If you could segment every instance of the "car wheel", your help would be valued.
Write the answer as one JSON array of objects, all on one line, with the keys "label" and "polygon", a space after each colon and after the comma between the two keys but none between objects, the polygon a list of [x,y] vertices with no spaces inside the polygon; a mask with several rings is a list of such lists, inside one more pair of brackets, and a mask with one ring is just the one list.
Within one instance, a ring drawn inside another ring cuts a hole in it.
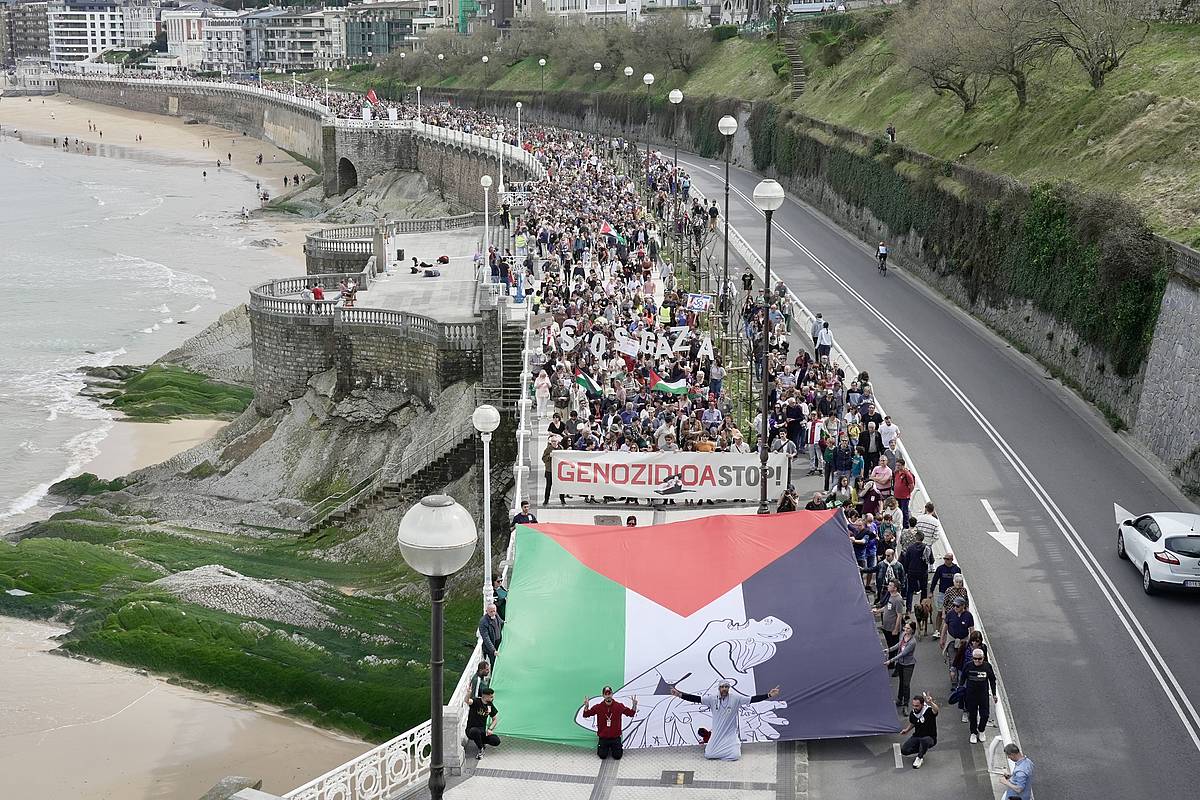
[{"label": "car wheel", "polygon": [[1144,565],[1142,573],[1142,583],[1144,592],[1148,595],[1153,595],[1156,591],[1156,583],[1151,579],[1148,565]]},{"label": "car wheel", "polygon": [[1124,560],[1128,560],[1128,556],[1123,538],[1123,533],[1118,529],[1117,538],[1117,553],[1120,559]]}]

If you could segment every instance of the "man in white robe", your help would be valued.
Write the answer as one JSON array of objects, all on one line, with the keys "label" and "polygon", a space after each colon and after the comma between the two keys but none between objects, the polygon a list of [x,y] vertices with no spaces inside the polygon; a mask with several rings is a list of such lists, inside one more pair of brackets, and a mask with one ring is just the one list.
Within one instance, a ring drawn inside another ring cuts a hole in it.
[{"label": "man in white robe", "polygon": [[705,748],[705,758],[710,759],[732,761],[739,760],[741,752],[741,743],[739,725],[740,708],[745,705],[759,702],[779,696],[780,688],[776,686],[768,692],[750,697],[730,693],[730,682],[722,680],[719,684],[717,693],[702,696],[681,692],[672,686],[671,694],[689,702],[697,703],[711,712],[712,720],[711,734]]}]

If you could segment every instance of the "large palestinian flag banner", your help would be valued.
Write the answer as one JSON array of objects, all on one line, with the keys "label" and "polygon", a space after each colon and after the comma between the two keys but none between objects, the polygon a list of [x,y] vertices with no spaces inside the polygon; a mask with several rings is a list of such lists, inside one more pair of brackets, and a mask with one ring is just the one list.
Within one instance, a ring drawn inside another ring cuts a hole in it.
[{"label": "large palestinian flag banner", "polygon": [[757,516],[719,515],[656,526],[634,527],[545,524],[518,527],[503,640],[493,681],[501,714],[500,733],[520,738],[583,745],[595,743],[595,719],[581,718],[583,696],[598,699],[603,685],[612,685],[619,701],[639,700],[637,715],[624,723],[626,748],[699,745],[698,728],[711,728],[709,713],[669,693],[672,686],[699,696],[715,691],[720,681],[729,680],[733,691],[750,697],[780,685],[780,697],[747,706],[740,719],[742,741],[796,740],[892,733],[899,729],[880,644],[840,510]]}]

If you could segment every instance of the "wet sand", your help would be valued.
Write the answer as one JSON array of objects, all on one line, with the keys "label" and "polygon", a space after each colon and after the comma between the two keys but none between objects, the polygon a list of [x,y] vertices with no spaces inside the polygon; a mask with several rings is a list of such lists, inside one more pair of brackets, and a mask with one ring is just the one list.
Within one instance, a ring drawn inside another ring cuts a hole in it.
[{"label": "wet sand", "polygon": [[184,419],[158,423],[118,421],[99,445],[99,454],[82,469],[104,479],[113,479],[161,462],[206,441],[227,425],[227,421],[204,419]]},{"label": "wet sand", "polygon": [[[282,150],[266,142],[215,126],[202,124],[187,125],[183,118],[132,111],[77,99],[60,94],[25,102],[25,98],[6,98],[0,102],[0,124],[6,136],[14,134],[57,137],[70,137],[72,151],[76,151],[73,140],[78,139],[81,147],[90,146],[93,153],[120,157],[125,149],[170,156],[171,163],[178,163],[181,157],[196,164],[197,169],[215,171],[218,158],[225,165],[221,169],[232,169],[262,181],[273,197],[283,193],[283,177],[298,174],[303,178],[312,175],[312,171]],[[258,166],[254,159],[259,152],[264,155],[264,163]],[[96,123],[97,131],[88,131],[88,123]],[[209,147],[202,146],[203,139],[212,141]]]},{"label": "wet sand", "polygon": [[0,616],[0,674],[6,687],[0,705],[0,775],[4,775],[1,796],[13,798],[53,797],[80,800],[189,800],[199,797],[223,776],[238,775],[264,779],[263,789],[280,795],[370,749],[372,745],[307,726],[270,712],[236,704],[215,694],[204,694],[177,687],[121,667],[65,658],[47,653],[56,646],[49,638],[65,631],[48,625]]}]

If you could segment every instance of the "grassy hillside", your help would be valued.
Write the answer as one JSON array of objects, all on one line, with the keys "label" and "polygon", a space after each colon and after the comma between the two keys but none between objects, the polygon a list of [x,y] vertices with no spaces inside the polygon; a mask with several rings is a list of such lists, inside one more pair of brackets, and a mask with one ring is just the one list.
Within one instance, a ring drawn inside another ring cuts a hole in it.
[{"label": "grassy hillside", "polygon": [[[690,97],[735,97],[752,100],[775,96],[785,89],[785,83],[776,68],[786,63],[772,41],[750,41],[734,38],[716,44],[712,56],[690,74],[678,70],[665,74],[657,74],[652,90],[654,96],[662,96],[674,88],[680,88]],[[442,77],[431,75],[416,81],[425,86],[539,92],[542,72],[536,56],[530,56],[503,70],[487,69],[481,64],[471,66],[459,73]],[[562,75],[548,66],[545,71],[545,91],[643,91],[642,74],[637,64],[632,64],[636,72],[630,79],[604,71],[599,79],[592,75]],[[388,66],[376,70],[319,72],[304,77],[316,84],[328,76],[331,85],[365,92],[369,88],[398,92],[404,90]]]},{"label": "grassy hillside", "polygon": [[1042,179],[1068,179],[1089,188],[1117,191],[1127,196],[1162,234],[1200,245],[1200,26],[1155,24],[1145,42],[1136,47],[1100,90],[1091,90],[1082,69],[1064,53],[1031,76],[1029,107],[1019,112],[1014,94],[1005,82],[995,80],[975,110],[966,115],[951,94],[936,95],[895,64],[888,29],[866,41],[835,66],[821,67],[817,44],[805,41],[805,61],[812,65],[806,94],[794,106],[809,115],[881,135],[889,121],[897,127],[899,141],[946,159],[959,158],[988,170],[1008,173],[1029,184]]}]

